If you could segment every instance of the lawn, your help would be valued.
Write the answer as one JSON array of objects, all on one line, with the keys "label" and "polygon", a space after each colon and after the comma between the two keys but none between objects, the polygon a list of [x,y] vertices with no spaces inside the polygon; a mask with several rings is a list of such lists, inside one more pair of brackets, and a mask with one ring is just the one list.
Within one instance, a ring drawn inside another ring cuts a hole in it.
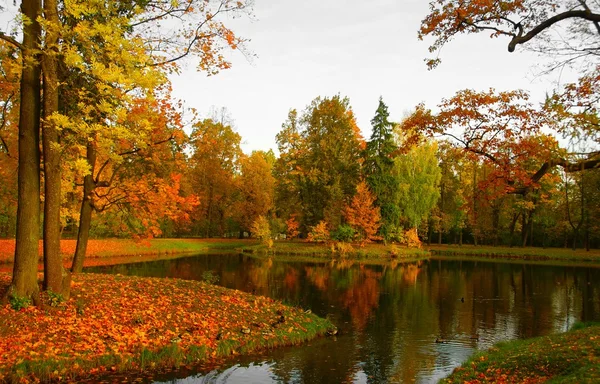
[{"label": "lawn", "polygon": [[580,324],[569,332],[536,338],[499,343],[487,351],[477,353],[460,367],[455,369],[452,375],[440,382],[444,383],[539,383],[543,382],[560,383],[600,383],[600,324],[589,325]]},{"label": "lawn", "polygon": [[432,245],[423,247],[435,255],[448,256],[475,256],[492,258],[515,259],[541,261],[545,260],[568,261],[587,261],[600,262],[600,250],[594,249],[587,251],[583,249],[574,250],[566,248],[551,248],[529,247],[504,247],[482,246],[465,245],[461,246],[455,245]]},{"label": "lawn", "polygon": [[[233,249],[257,242],[250,240],[226,239],[148,239],[137,241],[129,239],[91,239],[88,244],[86,258],[99,258],[123,256],[135,256],[162,255],[185,253],[200,252],[215,249]],[[0,263],[8,263],[12,262],[14,257],[15,243],[15,239],[0,239]],[[61,253],[66,261],[71,260],[74,254],[76,245],[76,240],[68,239],[61,240]],[[42,241],[40,241],[39,256],[43,257],[43,250]]]}]

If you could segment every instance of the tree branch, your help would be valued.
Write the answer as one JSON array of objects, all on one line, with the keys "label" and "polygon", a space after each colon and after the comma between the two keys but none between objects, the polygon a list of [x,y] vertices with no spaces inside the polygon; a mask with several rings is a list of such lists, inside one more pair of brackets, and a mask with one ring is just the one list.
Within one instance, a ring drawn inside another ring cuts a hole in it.
[{"label": "tree branch", "polygon": [[513,37],[508,46],[508,51],[513,53],[517,45],[526,43],[540,33],[554,24],[566,19],[573,18],[580,18],[591,21],[595,23],[600,22],[600,14],[593,13],[588,10],[571,10],[556,15],[539,24],[534,28],[524,35],[521,33]]},{"label": "tree branch", "polygon": [[24,48],[23,45],[13,38],[11,36],[7,35],[0,31],[0,39],[5,41],[13,45],[21,50],[25,49]]}]

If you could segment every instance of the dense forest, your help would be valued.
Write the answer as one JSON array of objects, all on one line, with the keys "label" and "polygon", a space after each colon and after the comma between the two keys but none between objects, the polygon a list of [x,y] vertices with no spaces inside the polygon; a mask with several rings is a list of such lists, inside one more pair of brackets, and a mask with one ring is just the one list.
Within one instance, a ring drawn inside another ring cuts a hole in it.
[{"label": "dense forest", "polygon": [[[74,140],[61,155],[61,228],[64,239],[76,237],[84,219],[90,220],[90,237],[230,237],[253,236],[258,222],[266,219],[271,235],[280,238],[306,238],[310,235],[342,241],[371,240],[405,243],[408,230],[416,229],[421,241],[435,243],[461,243],[524,246],[597,246],[600,234],[597,221],[600,198],[600,172],[596,169],[568,173],[556,166],[537,181],[529,181],[550,154],[561,149],[553,136],[537,132],[536,120],[543,112],[523,102],[524,94],[471,93],[465,90],[441,107],[444,118],[460,120],[471,102],[486,103],[486,114],[477,115],[488,127],[473,129],[466,125],[460,133],[453,131],[430,137],[427,132],[433,122],[424,120],[420,109],[400,122],[390,122],[386,104],[381,99],[372,119],[371,138],[365,139],[356,123],[349,100],[341,96],[315,98],[301,112],[292,108],[277,137],[278,151],[256,151],[246,155],[241,149],[242,140],[224,109],[209,118],[194,120],[191,131],[185,130],[179,115],[167,101],[139,102],[126,117],[132,126],[145,122],[140,134],[121,137],[115,145],[112,137],[94,136],[99,140],[83,144]],[[2,175],[0,233],[3,238],[15,236],[17,160],[6,150],[1,153]],[[8,105],[2,140],[6,149],[16,147],[16,128],[8,114],[16,108],[16,103]],[[509,130],[506,126],[507,115],[499,109],[511,107],[515,115]],[[102,131],[102,135],[120,133]]]}]

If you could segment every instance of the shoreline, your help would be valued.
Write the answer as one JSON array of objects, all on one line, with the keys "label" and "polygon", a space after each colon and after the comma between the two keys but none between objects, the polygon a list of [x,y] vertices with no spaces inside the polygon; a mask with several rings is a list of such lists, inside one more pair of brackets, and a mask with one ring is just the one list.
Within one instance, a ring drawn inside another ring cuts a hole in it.
[{"label": "shoreline", "polygon": [[[258,350],[298,344],[323,335],[335,328],[332,323],[313,314],[271,299],[196,281],[83,273],[74,277],[71,298],[67,301],[43,299],[43,308],[31,306],[16,310],[8,303],[0,308],[0,374],[0,381],[16,382],[22,379],[48,381],[82,379],[105,374],[155,372],[187,365],[197,366],[230,356]],[[0,272],[0,291],[5,290],[10,281],[10,274]]]}]

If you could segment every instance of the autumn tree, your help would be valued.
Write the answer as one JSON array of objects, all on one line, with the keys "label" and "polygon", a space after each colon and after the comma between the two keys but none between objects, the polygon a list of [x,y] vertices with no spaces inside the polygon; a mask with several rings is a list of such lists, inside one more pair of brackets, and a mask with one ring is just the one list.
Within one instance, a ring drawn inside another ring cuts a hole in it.
[{"label": "autumn tree", "polygon": [[[496,2],[442,0],[430,2],[430,13],[423,19],[419,33],[421,39],[431,35],[435,39],[430,48],[430,52],[437,52],[457,35],[489,32],[491,37],[508,38],[508,49],[511,53],[519,46],[546,54],[550,57],[550,70],[568,65],[576,65],[581,76],[577,83],[567,84],[560,89],[556,89],[546,104],[546,113],[554,118],[555,132],[571,139],[590,140],[597,145],[598,135],[599,63],[597,54],[600,31],[600,6],[597,2],[584,0],[554,1],[542,1],[532,0],[505,2]],[[570,172],[596,168],[600,163],[599,151],[588,143],[584,151],[576,151],[580,154],[575,157],[565,154],[560,157],[549,158],[540,168],[537,176],[541,176],[550,169],[559,166]],[[439,57],[427,61],[430,67],[434,67],[440,62]]]},{"label": "autumn tree", "polygon": [[363,171],[370,188],[373,192],[376,198],[375,203],[380,209],[382,222],[380,230],[384,240],[388,240],[394,231],[394,227],[398,223],[400,214],[395,194],[398,187],[398,181],[394,176],[393,172],[394,162],[393,158],[396,154],[398,148],[394,141],[393,130],[393,124],[388,120],[389,114],[387,106],[380,97],[377,110],[375,115],[371,121],[372,129],[371,137],[366,144],[365,159],[363,167]]},{"label": "autumn tree", "polygon": [[12,44],[19,49],[22,62],[21,69],[19,100],[20,111],[19,115],[18,166],[18,200],[15,257],[12,282],[7,292],[7,296],[15,296],[28,298],[34,301],[38,301],[37,267],[39,240],[40,206],[40,164],[39,141],[41,94],[40,80],[41,68],[39,60],[41,29],[38,17],[41,12],[41,2],[37,0],[23,0],[21,6],[21,15],[24,21],[22,31],[22,42],[17,41],[11,37],[0,32],[0,38]]},{"label": "autumn tree", "polygon": [[[218,20],[219,15],[246,12],[248,5],[245,1],[189,1],[174,3],[170,1],[110,3],[70,2],[44,2],[43,10],[39,1],[23,1],[21,8],[23,41],[19,42],[13,37],[0,32],[0,38],[20,50],[23,66],[21,79],[20,100],[21,113],[19,150],[21,162],[19,181],[17,245],[13,281],[9,294],[34,297],[37,290],[34,264],[37,264],[37,232],[39,218],[39,155],[38,157],[41,96],[38,80],[43,73],[44,87],[44,152],[46,185],[51,196],[46,203],[44,239],[46,243],[44,257],[50,261],[45,270],[45,287],[61,285],[58,262],[62,263],[59,257],[60,220],[56,214],[60,201],[60,189],[59,148],[69,141],[76,142],[77,138],[58,137],[57,133],[80,133],[68,119],[83,120],[85,127],[104,125],[109,121],[104,114],[128,96],[135,95],[139,87],[153,87],[146,76],[152,66],[167,71],[177,70],[176,62],[185,57],[198,57],[198,69],[215,73],[230,66],[222,53],[223,48],[241,49],[244,41],[236,36]],[[62,97],[78,107],[75,112],[66,110],[56,111],[56,95],[65,95],[58,84],[69,84],[77,98]],[[164,36],[163,22],[171,23],[172,36]],[[83,132],[87,137],[96,137],[89,132]]]},{"label": "autumn tree", "polygon": [[341,222],[341,214],[344,204],[348,203],[353,195],[360,176],[360,168],[361,154],[364,149],[364,143],[349,104],[349,100],[340,96],[329,98],[315,98],[300,117],[293,110],[277,137],[278,146],[282,155],[278,161],[278,192],[279,196],[289,195],[293,198],[302,213],[302,228],[305,230],[323,220],[327,222],[331,229],[335,229]]},{"label": "autumn tree", "polygon": [[374,194],[370,191],[367,182],[361,181],[356,188],[356,193],[353,197],[349,205],[345,206],[344,211],[344,216],[347,222],[356,232],[357,240],[362,244],[371,242],[380,239],[377,233],[381,224],[380,208],[375,205],[375,199]]},{"label": "autumn tree", "polygon": [[18,155],[17,143],[18,139],[18,120],[19,102],[18,98],[20,75],[21,69],[14,56],[19,53],[13,47],[4,41],[0,40],[0,178],[2,182],[0,186],[0,237],[14,237],[16,223]]},{"label": "autumn tree", "polygon": [[397,197],[401,213],[401,220],[405,227],[412,229],[417,228],[435,206],[439,197],[439,185],[441,174],[436,155],[437,145],[434,143],[427,143],[422,145],[413,147],[405,154],[401,154],[395,158],[394,172],[399,181],[397,193]]},{"label": "autumn tree", "polygon": [[250,156],[242,155],[240,158],[240,175],[236,178],[237,186],[240,192],[240,199],[236,211],[238,215],[242,229],[249,231],[254,221],[260,216],[267,217],[274,207],[274,196],[275,180],[272,173],[272,168],[273,164],[269,159],[274,155],[261,151],[253,151]]},{"label": "autumn tree", "polygon": [[228,230],[227,219],[232,216],[232,211],[236,206],[237,192],[235,176],[239,168],[239,160],[242,155],[240,145],[242,137],[229,125],[209,119],[195,122],[190,138],[190,144],[193,152],[190,159],[190,172],[191,182],[194,192],[199,196],[200,204],[196,209],[192,217],[194,234],[208,237],[216,235],[224,235]]},{"label": "autumn tree", "polygon": [[[419,35],[421,39],[431,35],[435,39],[430,48],[430,52],[438,52],[447,43],[459,34],[489,33],[491,37],[508,39],[508,52],[514,52],[518,46],[550,55],[556,60],[554,66],[584,59],[595,62],[597,58],[598,42],[600,15],[598,2],[586,0],[569,0],[565,1],[549,0],[526,0],[502,2],[479,1],[437,0],[429,2],[430,12],[422,21]],[[439,58],[428,60],[428,66],[435,66],[440,62]],[[594,65],[590,63],[594,71]]]}]

